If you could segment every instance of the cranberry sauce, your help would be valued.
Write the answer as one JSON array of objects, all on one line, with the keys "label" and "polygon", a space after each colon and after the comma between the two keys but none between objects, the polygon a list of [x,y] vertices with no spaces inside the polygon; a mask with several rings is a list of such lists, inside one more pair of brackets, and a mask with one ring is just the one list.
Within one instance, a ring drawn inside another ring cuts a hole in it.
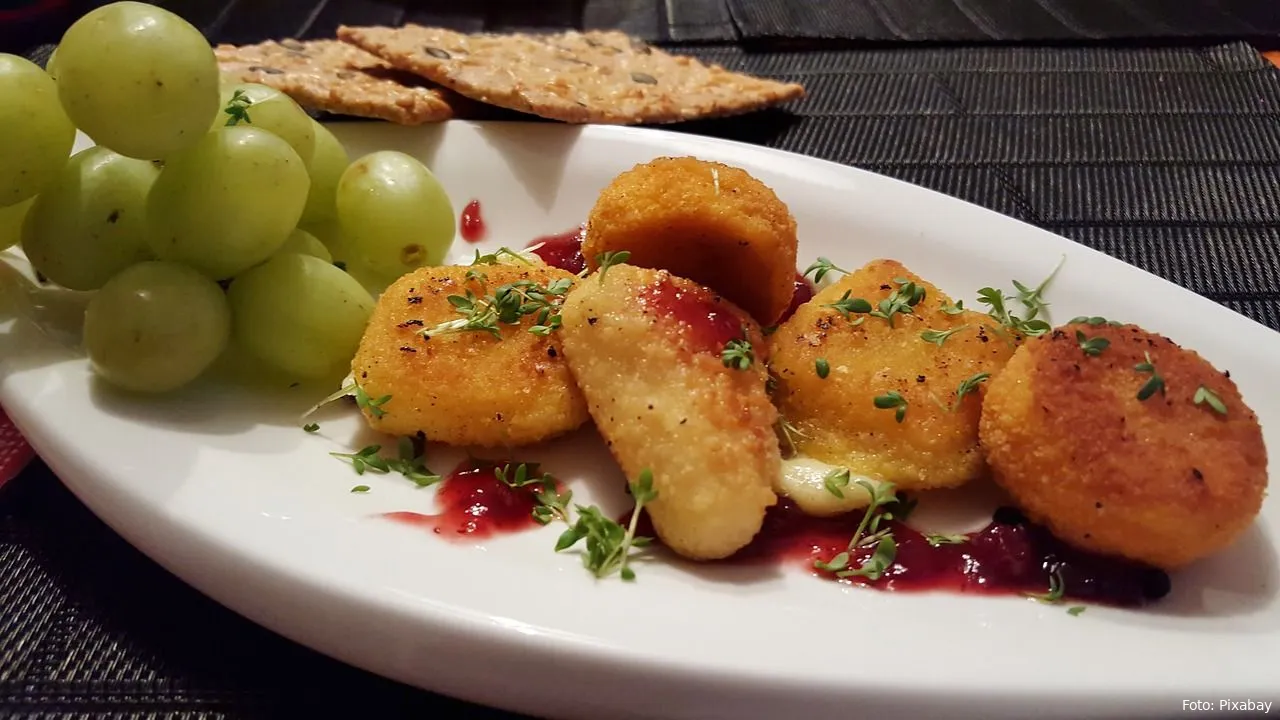
[{"label": "cranberry sauce", "polygon": [[[889,523],[898,548],[894,562],[877,581],[858,577],[841,580],[888,590],[942,590],[984,594],[1048,593],[1055,572],[1061,579],[1063,598],[1121,606],[1138,606],[1165,596],[1171,588],[1165,572],[1136,563],[1096,555],[1071,548],[1052,536],[1045,528],[1030,523],[1015,510],[1002,507],[987,528],[963,537],[964,542],[931,545],[925,535],[897,521]],[[797,561],[821,577],[837,579],[834,573],[814,568],[814,561],[829,561],[845,549],[862,514],[826,519],[809,517],[785,499],[769,511],[762,529],[754,541],[735,556],[737,563]],[[867,546],[854,553],[849,567],[858,567],[874,550]]]},{"label": "cranberry sauce", "polygon": [[431,515],[409,512],[396,512],[383,515],[387,519],[432,528],[434,533],[453,539],[467,540],[517,532],[540,526],[533,518],[532,511],[537,504],[533,486],[516,489],[505,484],[497,478],[495,470],[504,464],[477,460],[469,460],[464,462],[443,479],[436,495],[436,501],[441,510],[438,514]]},{"label": "cranberry sauce", "polygon": [[794,280],[793,289],[793,295],[790,304],[781,317],[778,319],[776,324],[780,325],[794,315],[799,307],[813,298],[816,293],[814,285],[805,277],[801,274],[797,273]]},{"label": "cranberry sauce", "polygon": [[541,245],[533,252],[548,264],[574,274],[580,273],[586,266],[585,259],[582,253],[582,244],[585,233],[585,226],[559,234],[545,236],[536,238],[526,246],[530,248]]},{"label": "cranberry sauce", "polygon": [[479,200],[471,200],[465,207],[460,217],[459,224],[459,230],[462,237],[466,242],[473,243],[478,242],[484,238],[487,232],[487,228],[481,213],[481,208]]},{"label": "cranberry sauce", "polygon": [[714,296],[710,291],[700,287],[682,288],[667,278],[641,291],[641,301],[656,312],[682,325],[690,346],[694,351],[720,353],[730,341],[744,337],[742,320],[725,304],[714,302]]}]

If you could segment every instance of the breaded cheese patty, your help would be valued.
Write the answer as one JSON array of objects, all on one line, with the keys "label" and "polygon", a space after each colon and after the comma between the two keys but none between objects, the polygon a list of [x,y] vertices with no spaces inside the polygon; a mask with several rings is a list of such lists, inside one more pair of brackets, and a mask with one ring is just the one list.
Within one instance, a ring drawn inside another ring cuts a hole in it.
[{"label": "breaded cheese patty", "polygon": [[596,270],[602,252],[630,251],[629,263],[640,267],[664,269],[712,289],[752,315],[761,325],[772,325],[788,307],[793,296],[797,246],[796,224],[786,205],[768,187],[742,169],[689,157],[656,159],[618,175],[600,194],[587,222],[583,250],[589,269]]},{"label": "breaded cheese patty", "polygon": [[[480,330],[423,335],[424,330],[462,317],[447,298],[471,293],[480,298],[511,282],[531,281],[543,287],[574,275],[546,265],[535,265],[449,266],[423,268],[403,276],[381,294],[351,366],[358,385],[372,398],[391,397],[374,412],[366,409],[365,415],[372,429],[394,435],[411,435],[422,432],[428,440],[461,446],[508,447],[537,443],[577,428],[588,420],[585,402],[565,364],[556,332],[544,337],[529,332],[537,317],[526,314],[518,325],[499,324],[501,339]],[[485,273],[486,281],[466,279],[471,269]]]},{"label": "breaded cheese patty", "polygon": [[981,441],[996,479],[1030,518],[1042,523],[1064,541],[1084,549],[1173,569],[1226,548],[1251,523],[1261,508],[1267,482],[1267,457],[1260,425],[1233,382],[1197,354],[1138,326],[1071,324],[1021,346],[1004,371],[990,385],[981,417]]},{"label": "breaded cheese patty", "polygon": [[[771,368],[778,381],[774,396],[783,417],[797,431],[793,436],[798,453],[907,490],[958,486],[984,474],[986,467],[978,446],[978,417],[988,375],[997,375],[1014,351],[1012,341],[989,316],[971,311],[945,312],[952,299],[896,261],[877,259],[819,292],[771,335]],[[902,301],[897,311],[881,312],[883,302]],[[867,304],[851,310],[858,299]]]},{"label": "breaded cheese patty", "polygon": [[[645,506],[663,543],[681,556],[702,561],[727,557],[748,544],[761,528],[766,509],[777,501],[771,487],[780,470],[780,455],[773,427],[777,415],[765,392],[765,345],[758,325],[745,313],[703,287],[665,272],[620,264],[579,282],[564,303],[562,340],[569,365],[586,398],[592,418],[628,478],[634,481],[645,468],[651,470],[657,498]],[[751,356],[726,367],[725,345],[746,338],[734,348]]]}]

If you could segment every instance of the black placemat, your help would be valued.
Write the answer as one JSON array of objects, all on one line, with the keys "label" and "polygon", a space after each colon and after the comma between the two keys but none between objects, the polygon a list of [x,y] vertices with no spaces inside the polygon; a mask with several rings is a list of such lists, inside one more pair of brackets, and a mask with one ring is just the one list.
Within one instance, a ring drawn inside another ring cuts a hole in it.
[{"label": "black placemat", "polygon": [[740,31],[745,38],[830,38],[879,41],[1022,41],[1198,37],[1203,38],[1275,38],[1280,36],[1280,10],[1269,0],[725,0]]},{"label": "black placemat", "polygon": [[[691,45],[684,49],[730,67],[805,82],[811,95],[787,110],[688,125],[679,130],[755,142],[861,166],[942,191],[1048,228],[1173,280],[1271,326],[1280,329],[1280,75],[1243,43],[1213,47],[1149,49],[983,47],[752,54],[734,46]],[[350,715],[361,717],[514,717],[494,712],[485,713],[342,666],[252,625],[187,588],[116,538],[38,465],[0,491],[0,716],[29,718],[241,718]],[[234,9],[199,21],[231,29]],[[321,10],[310,26],[314,31],[329,4],[298,2],[297,7]],[[280,34],[281,24],[255,38]],[[371,20],[382,5],[367,5]]]}]

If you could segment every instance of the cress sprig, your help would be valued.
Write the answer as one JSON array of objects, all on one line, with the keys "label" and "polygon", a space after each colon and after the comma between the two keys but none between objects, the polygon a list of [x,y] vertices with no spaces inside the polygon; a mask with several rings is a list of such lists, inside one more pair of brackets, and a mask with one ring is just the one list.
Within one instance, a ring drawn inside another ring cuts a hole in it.
[{"label": "cress sprig", "polygon": [[[845,550],[826,561],[816,560],[814,564],[815,568],[833,573],[840,578],[859,576],[873,581],[878,580],[896,559],[897,545],[890,527],[881,528],[881,524],[895,518],[895,510],[889,507],[903,503],[896,493],[894,484],[889,482],[874,484],[862,478],[852,482],[866,490],[870,500],[862,518]],[[844,497],[843,492],[850,484],[850,472],[843,467],[830,472],[824,478],[824,485],[828,491],[840,498]],[[856,567],[850,567],[853,554],[862,548],[873,547],[872,552]],[[896,513],[899,520],[909,511],[910,505],[903,504],[903,512]]]},{"label": "cress sprig", "polygon": [[560,278],[544,286],[534,281],[525,279],[503,284],[489,294],[479,295],[468,288],[463,295],[449,295],[446,299],[461,317],[422,330],[418,333],[426,338],[447,333],[472,331],[488,333],[501,340],[501,325],[519,325],[527,316],[533,316],[536,323],[527,330],[533,334],[546,336],[561,326],[560,306],[572,283],[571,278]]},{"label": "cress sprig", "polygon": [[495,469],[495,477],[512,489],[532,488],[537,503],[532,512],[534,519],[544,526],[557,519],[569,526],[558,538],[555,547],[556,552],[564,551],[585,540],[584,567],[599,579],[618,571],[623,580],[630,581],[636,578],[629,564],[632,549],[647,546],[652,539],[636,535],[639,516],[645,505],[657,498],[657,492],[652,488],[653,476],[649,469],[643,470],[630,488],[635,505],[629,523],[626,527],[607,516],[596,506],[574,505],[571,511],[572,490],[560,492],[553,477],[548,474],[538,475],[537,464],[521,463],[515,466],[510,463]]},{"label": "cress sprig", "polygon": [[242,122],[248,124],[252,123],[248,110],[249,107],[253,104],[253,100],[248,97],[244,90],[235,90],[231,98],[228,102],[223,111],[228,117],[225,123],[227,127],[235,126]]},{"label": "cress sprig", "polygon": [[376,444],[367,446],[354,453],[330,452],[331,456],[348,461],[359,476],[369,472],[380,474],[398,473],[414,483],[419,487],[429,487],[442,481],[442,476],[431,471],[425,464],[425,455],[418,452],[411,438],[403,437],[398,440],[398,453],[396,457],[390,458],[381,455],[381,446]]}]

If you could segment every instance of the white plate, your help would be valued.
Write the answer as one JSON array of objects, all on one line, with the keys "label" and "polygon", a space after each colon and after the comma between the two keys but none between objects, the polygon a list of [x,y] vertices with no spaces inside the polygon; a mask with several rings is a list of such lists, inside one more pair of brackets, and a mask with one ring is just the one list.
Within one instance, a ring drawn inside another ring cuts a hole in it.
[{"label": "white plate", "polygon": [[[706,718],[993,717],[1167,716],[1182,710],[1182,700],[1275,700],[1280,683],[1280,612],[1274,539],[1280,527],[1280,505],[1268,501],[1260,520],[1232,550],[1174,576],[1174,594],[1153,608],[1137,611],[1092,608],[1080,617],[1020,598],[876,592],[819,581],[799,571],[754,571],[645,563],[635,584],[591,581],[574,555],[554,555],[555,528],[506,537],[474,547],[443,543],[428,533],[373,518],[386,510],[433,511],[432,498],[400,478],[364,476],[373,492],[353,496],[354,473],[326,453],[366,445],[355,413],[324,416],[318,436],[301,433],[295,417],[315,397],[274,398],[206,386],[162,401],[126,400],[94,384],[72,334],[82,298],[10,282],[23,259],[10,251],[0,284],[12,288],[0,309],[0,399],[34,446],[75,494],[126,539],[187,582],[255,622],[346,662],[435,691],[517,711],[569,718]],[[585,217],[598,191],[619,171],[657,156],[691,154],[743,166],[777,190],[799,220],[802,265],[821,253],[846,266],[890,256],[966,301],[983,285],[1039,280],[1067,256],[1049,295],[1057,321],[1083,314],[1115,316],[1167,334],[1229,371],[1260,416],[1270,448],[1280,448],[1280,395],[1274,382],[1280,335],[1187,291],[1067,240],[958,200],[855,169],[756,147],[679,134],[618,128],[452,122],[436,128],[408,129],[373,123],[334,126],[354,155],[387,147],[411,152],[432,166],[459,205],[480,198],[490,229],[488,248],[574,227]],[[520,457],[544,460],[584,498],[621,512],[620,474],[594,435],[585,433]],[[431,464],[446,469],[453,458],[437,454]],[[457,258],[473,249],[458,241]]]}]

